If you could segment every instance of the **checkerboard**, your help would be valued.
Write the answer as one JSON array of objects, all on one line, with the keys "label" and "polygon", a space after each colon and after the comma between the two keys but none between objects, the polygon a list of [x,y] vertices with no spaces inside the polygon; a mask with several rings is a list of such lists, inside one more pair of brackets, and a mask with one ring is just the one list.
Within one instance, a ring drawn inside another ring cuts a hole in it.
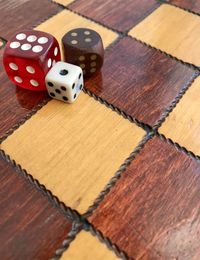
[{"label": "checkerboard", "polygon": [[[200,68],[200,0],[86,0],[66,0],[14,1],[0,1],[0,86],[0,259],[34,259],[93,260],[138,259],[142,260],[163,259],[200,259],[200,244],[199,240],[200,222]],[[101,35],[105,49],[105,59],[102,71],[85,81],[85,88],[75,103],[70,105],[51,99],[43,92],[36,93],[15,87],[8,79],[2,65],[2,60],[5,44],[13,34],[21,29],[32,29],[45,31],[55,36],[60,43],[63,35],[68,31],[77,27],[93,28]]]}]

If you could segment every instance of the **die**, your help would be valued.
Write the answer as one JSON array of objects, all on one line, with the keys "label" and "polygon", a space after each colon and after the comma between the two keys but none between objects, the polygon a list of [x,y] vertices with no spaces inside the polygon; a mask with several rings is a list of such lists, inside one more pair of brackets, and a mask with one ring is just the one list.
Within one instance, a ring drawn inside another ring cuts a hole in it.
[{"label": "die", "polygon": [[5,70],[10,80],[16,85],[23,88],[35,91],[39,91],[46,90],[45,82],[45,78],[46,74],[55,63],[61,59],[60,54],[60,49],[57,40],[51,35],[47,33],[40,31],[30,30],[26,30],[21,32],[14,35],[11,39],[6,45],[3,57],[3,62]]},{"label": "die", "polygon": [[63,62],[57,62],[51,69],[47,74],[45,79],[47,90],[49,94],[52,98],[60,100],[69,103],[73,103],[77,98],[81,91],[83,87],[83,73],[81,68],[75,65]]},{"label": "die", "polygon": [[62,44],[64,55],[64,57],[65,61],[76,65],[80,66],[83,70],[84,77],[89,77],[91,76],[99,70],[100,70],[103,64],[104,56],[104,49],[102,40],[99,34],[95,31],[90,29],[84,28],[78,28],[70,31],[63,36],[62,40]]}]

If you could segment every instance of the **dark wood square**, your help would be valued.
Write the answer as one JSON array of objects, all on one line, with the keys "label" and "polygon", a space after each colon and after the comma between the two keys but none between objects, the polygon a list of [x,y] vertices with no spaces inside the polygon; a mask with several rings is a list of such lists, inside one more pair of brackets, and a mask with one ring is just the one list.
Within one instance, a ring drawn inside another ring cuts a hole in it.
[{"label": "dark wood square", "polygon": [[14,260],[25,259],[48,259],[53,256],[55,252],[61,245],[63,240],[71,229],[71,223],[49,202],[47,197],[46,197],[30,183],[22,177],[18,175],[13,168],[0,158],[0,234],[0,253],[1,259],[10,259]]},{"label": "dark wood square", "polygon": [[190,10],[197,13],[200,13],[200,1],[198,0],[169,0],[168,2],[176,5],[182,8]]},{"label": "dark wood square", "polygon": [[34,108],[45,99],[49,99],[46,92],[35,92],[16,87],[8,78],[6,73],[3,68],[2,59],[4,48],[0,50],[0,80],[1,84],[0,91],[0,138],[14,125],[18,123]]},{"label": "dark wood square", "polygon": [[200,231],[200,162],[191,158],[184,153],[178,150],[174,146],[156,137],[149,141],[133,161],[93,214],[89,219],[95,227],[99,230],[122,250],[128,253],[129,256],[136,259],[199,259],[195,257],[200,255],[200,251],[199,242],[197,238]]},{"label": "dark wood square", "polygon": [[62,9],[56,4],[50,1],[46,0],[39,0],[35,1],[31,0],[21,1],[5,0],[7,1],[0,1],[1,18],[0,27],[0,36],[7,40],[11,37],[18,31],[26,29],[30,29],[36,26],[42,22],[49,17],[55,14]]},{"label": "dark wood square", "polygon": [[124,32],[130,29],[145,18],[147,16],[161,4],[153,0],[125,0],[127,1],[121,0],[108,0],[104,1],[100,0],[78,0],[69,5],[69,9],[73,10],[88,17],[119,31]]},{"label": "dark wood square", "polygon": [[101,72],[86,82],[86,88],[119,108],[123,111],[137,119],[151,126],[155,125],[158,120],[162,118],[162,114],[171,104],[174,99],[182,89],[186,87],[195,74],[194,70],[170,58],[156,50],[148,47],[139,42],[129,37],[125,37],[112,47],[106,51],[104,65],[102,69],[102,75]]}]

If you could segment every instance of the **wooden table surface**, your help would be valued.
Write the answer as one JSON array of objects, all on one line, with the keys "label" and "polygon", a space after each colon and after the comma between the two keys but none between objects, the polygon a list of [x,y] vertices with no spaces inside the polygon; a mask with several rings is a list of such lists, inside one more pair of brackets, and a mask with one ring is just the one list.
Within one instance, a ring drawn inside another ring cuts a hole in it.
[{"label": "wooden table surface", "polygon": [[[134,259],[147,260],[200,260],[200,254],[200,117],[200,0],[74,0],[6,1],[0,0],[0,259],[23,260],[37,259],[96,260]],[[9,81],[3,68],[2,59],[6,43],[15,32],[25,29],[41,30],[53,34],[60,42],[63,34],[75,27],[84,27],[93,29],[100,33],[105,47],[105,56],[104,65],[101,71],[85,82],[85,89],[75,104],[69,105],[49,98],[46,92],[32,92],[18,88]]]}]

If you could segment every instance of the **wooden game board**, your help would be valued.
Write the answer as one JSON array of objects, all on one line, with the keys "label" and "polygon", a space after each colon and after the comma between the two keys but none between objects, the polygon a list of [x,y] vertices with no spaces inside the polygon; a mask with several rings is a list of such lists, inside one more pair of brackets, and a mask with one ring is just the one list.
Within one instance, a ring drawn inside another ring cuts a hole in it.
[{"label": "wooden game board", "polygon": [[[169,0],[165,2],[154,0],[57,0],[53,2],[48,0],[6,1],[0,0],[0,139],[1,143],[0,158],[0,259],[6,260],[43,259],[96,260],[133,259],[165,259],[196,260],[200,259],[200,110],[200,0]],[[102,36],[105,48],[105,60],[102,72],[85,82],[85,90],[72,106],[50,99],[46,93],[35,93],[16,88],[8,79],[2,67],[2,57],[6,41],[17,31],[32,28],[52,33],[59,41],[65,32],[76,27],[86,27],[94,29]]]}]

